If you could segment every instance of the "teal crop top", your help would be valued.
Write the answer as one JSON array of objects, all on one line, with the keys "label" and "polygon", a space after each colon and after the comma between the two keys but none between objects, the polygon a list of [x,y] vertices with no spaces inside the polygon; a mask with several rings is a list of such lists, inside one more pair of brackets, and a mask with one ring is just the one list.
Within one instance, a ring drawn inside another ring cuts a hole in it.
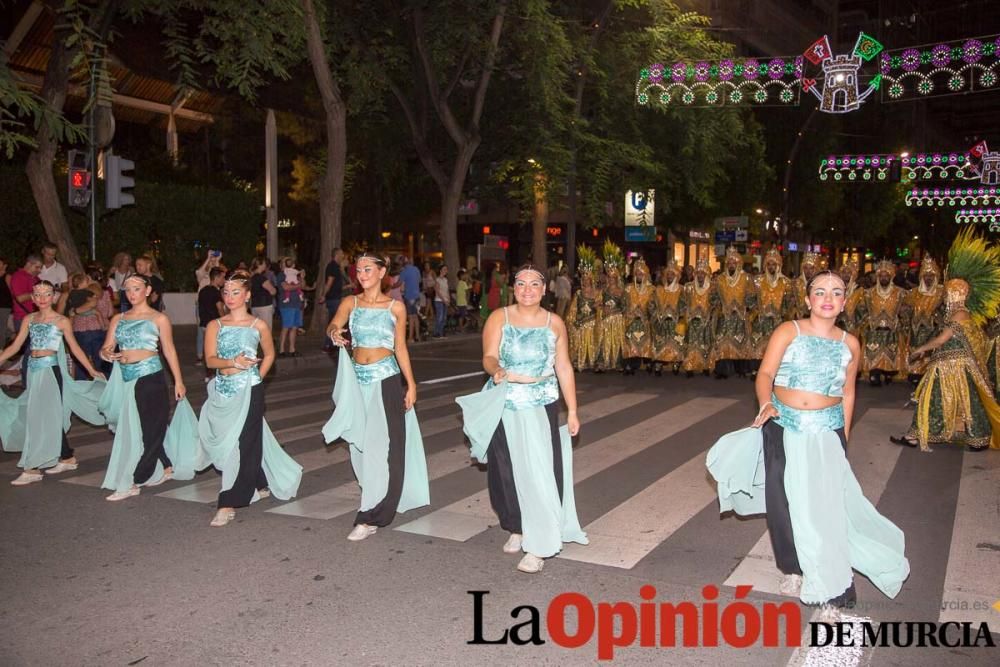
[{"label": "teal crop top", "polygon": [[122,316],[118,322],[115,332],[115,338],[121,350],[144,350],[156,352],[158,348],[159,338],[159,330],[155,323],[148,319],[126,319]]},{"label": "teal crop top", "polygon": [[515,327],[507,321],[507,309],[504,308],[505,322],[503,326],[499,352],[499,361],[502,368],[508,372],[538,378],[537,382],[529,384],[507,382],[506,408],[514,410],[518,410],[547,405],[558,400],[559,396],[558,384],[554,369],[557,336],[550,326],[551,312],[544,327]]},{"label": "teal crop top", "polygon": [[386,308],[366,308],[357,306],[357,298],[355,295],[355,304],[350,314],[348,326],[351,334],[353,348],[382,348],[394,351],[396,318],[391,310],[394,300],[390,302]]},{"label": "teal crop top", "polygon": [[[216,342],[217,348],[216,356],[221,359],[234,359],[241,353],[248,357],[256,358],[261,335],[255,326],[256,318],[250,326],[231,326],[223,325],[219,320],[219,329]],[[258,366],[254,365],[250,369],[227,375],[217,371],[215,382],[216,389],[222,396],[231,397],[243,390],[247,385],[254,386],[260,384],[261,380]]]},{"label": "teal crop top", "polygon": [[793,321],[798,334],[788,346],[785,351],[774,380],[774,385],[785,388],[806,391],[832,397],[842,397],[847,374],[847,368],[852,358],[852,353],[846,343],[847,332],[838,340],[800,334],[798,323]]},{"label": "teal crop top", "polygon": [[33,322],[29,324],[30,350],[43,350],[58,351],[63,338],[62,332],[54,323],[37,323]]}]

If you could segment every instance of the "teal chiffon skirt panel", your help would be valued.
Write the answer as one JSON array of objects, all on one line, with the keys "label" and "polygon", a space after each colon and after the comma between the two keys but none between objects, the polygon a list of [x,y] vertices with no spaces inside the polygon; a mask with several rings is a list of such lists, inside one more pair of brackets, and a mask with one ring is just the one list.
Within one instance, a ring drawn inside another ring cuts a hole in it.
[{"label": "teal chiffon skirt panel", "polygon": [[766,513],[762,430],[758,428],[744,428],[721,437],[709,451],[706,458],[706,465],[710,473],[717,483],[720,509],[720,514],[731,510],[742,516],[756,515]]},{"label": "teal chiffon skirt panel", "polygon": [[[224,396],[217,391],[214,378],[208,385],[208,396],[202,407],[198,422],[198,434],[202,447],[209,462],[222,473],[221,492],[230,489],[235,481],[240,466],[239,437],[249,412],[252,386],[247,382],[234,396]],[[302,468],[278,443],[265,420],[263,420],[262,466],[272,495],[281,500],[290,499],[297,494],[302,475]],[[256,490],[250,502],[255,502],[260,498]]]},{"label": "teal chiffon skirt panel", "polygon": [[[107,419],[109,429],[115,433],[113,446],[102,488],[123,492],[133,486],[134,472],[144,450],[144,445],[140,417],[135,397],[135,387],[138,379],[127,382],[123,380],[119,365],[115,363],[105,391],[100,402],[100,408]],[[192,480],[196,472],[211,465],[198,437],[198,421],[187,399],[178,403],[167,430],[164,442],[164,449],[173,466],[173,478],[180,480]],[[162,463],[157,461],[154,473],[144,485],[155,485],[162,481],[164,473]]]},{"label": "teal chiffon skirt panel", "polygon": [[[398,374],[367,384],[360,384],[350,356],[342,346],[339,354],[338,367],[333,394],[336,409],[322,429],[325,442],[330,443],[342,437],[349,445],[352,467],[361,488],[360,512],[368,511],[378,505],[387,493],[389,479],[388,474],[389,436],[382,394],[382,381],[399,382]],[[405,456],[403,487],[397,511],[403,512],[430,504],[429,482],[423,442],[415,409],[410,409],[404,414],[405,436]]]},{"label": "teal chiffon skirt panel", "polygon": [[784,479],[797,556],[803,572],[803,581],[800,599],[807,603],[821,603],[841,595],[852,584],[852,568],[865,576],[888,597],[895,598],[909,573],[909,564],[904,555],[905,539],[902,531],[879,513],[866,498],[849,465],[838,435],[831,430],[813,435],[786,430],[784,434],[786,465]]},{"label": "teal chiffon skirt panel", "polygon": [[74,381],[68,371],[64,349],[60,347],[58,357],[63,383],[62,401],[59,400],[59,385],[51,366],[29,370],[27,389],[16,398],[12,398],[0,391],[0,439],[6,452],[23,452],[18,466],[25,469],[49,468],[58,463],[63,433],[69,430],[72,413],[95,426],[105,424],[97,405],[105,386],[104,380]]},{"label": "teal chiffon skirt panel", "polygon": [[473,458],[486,463],[488,446],[499,424],[503,422],[521,517],[524,551],[540,557],[549,557],[561,552],[563,542],[574,542],[585,545],[590,542],[580,525],[576,510],[573,475],[572,443],[567,426],[559,428],[563,493],[561,502],[554,478],[550,422],[544,406],[513,410],[505,408],[507,383],[491,387],[487,384],[483,391],[455,399],[463,411],[463,429],[471,443]]},{"label": "teal chiffon skirt panel", "polygon": [[[804,603],[819,604],[838,597],[851,586],[854,569],[867,577],[888,597],[895,597],[909,574],[909,564],[904,555],[905,541],[902,531],[878,512],[866,498],[849,464],[836,431],[805,434],[785,429],[783,439],[786,462],[784,480],[796,552],[803,576],[800,598]],[[718,484],[720,511],[734,510],[739,514],[758,514],[767,510],[764,503],[763,446],[760,429],[747,428],[723,436],[710,450],[707,457],[707,467]]]}]

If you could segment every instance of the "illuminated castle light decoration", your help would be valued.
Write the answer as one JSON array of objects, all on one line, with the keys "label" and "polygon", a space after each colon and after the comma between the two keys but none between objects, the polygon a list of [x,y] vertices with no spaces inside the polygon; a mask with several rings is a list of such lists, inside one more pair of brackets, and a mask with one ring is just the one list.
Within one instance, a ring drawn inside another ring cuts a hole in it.
[{"label": "illuminated castle light decoration", "polygon": [[1000,185],[1000,152],[996,151],[992,151],[984,154],[979,169],[980,183],[986,185]]},{"label": "illuminated castle light decoration", "polygon": [[857,110],[865,99],[879,88],[881,77],[877,74],[861,92],[860,71],[863,63],[871,60],[883,49],[882,45],[869,36],[861,32],[850,55],[834,55],[829,44],[829,38],[825,36],[812,45],[804,54],[805,58],[822,68],[823,73],[822,90],[818,90],[816,80],[811,78],[802,78],[802,89],[811,93],[820,101],[819,109],[826,113],[845,113]]}]

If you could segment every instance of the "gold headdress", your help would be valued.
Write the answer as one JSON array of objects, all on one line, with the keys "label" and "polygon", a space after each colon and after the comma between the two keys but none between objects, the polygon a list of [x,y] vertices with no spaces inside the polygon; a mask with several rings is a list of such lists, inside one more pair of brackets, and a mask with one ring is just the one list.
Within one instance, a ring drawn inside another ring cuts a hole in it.
[{"label": "gold headdress", "polygon": [[849,272],[851,281],[855,280],[859,272],[859,268],[857,262],[853,259],[848,259],[845,263],[841,265],[841,274],[845,269]]},{"label": "gold headdress", "polygon": [[620,275],[624,267],[625,262],[621,248],[609,240],[606,240],[603,246],[603,253],[605,272],[609,275]]},{"label": "gold headdress", "polygon": [[702,271],[706,273],[710,273],[709,265],[708,260],[704,258],[699,258],[696,263],[695,268],[695,272]]},{"label": "gold headdress", "polygon": [[597,257],[593,249],[586,245],[580,244],[577,248],[577,270],[581,275],[586,274],[593,274],[597,267]]},{"label": "gold headdress", "polygon": [[927,273],[933,273],[938,276],[940,276],[941,272],[935,260],[929,255],[925,255],[920,266],[920,275]]},{"label": "gold headdress", "polygon": [[647,278],[649,278],[649,270],[647,264],[641,256],[635,258],[633,265],[633,277],[641,270]]},{"label": "gold headdress", "polygon": [[875,270],[876,274],[884,272],[888,272],[890,274],[895,274],[895,266],[890,260],[884,259],[877,263]]},{"label": "gold headdress", "polygon": [[972,227],[968,227],[958,234],[949,251],[946,273],[946,304],[950,310],[966,308],[975,322],[981,325],[1000,311],[1000,246],[988,244],[985,239],[974,234]]},{"label": "gold headdress", "polygon": [[766,253],[764,259],[765,263],[769,260],[773,259],[778,262],[779,266],[782,264],[783,260],[782,256],[780,252],[777,248],[772,246]]},{"label": "gold headdress", "polygon": [[819,267],[819,257],[816,253],[810,252],[806,252],[801,260],[800,267],[810,265],[814,267]]},{"label": "gold headdress", "polygon": [[725,258],[727,262],[731,259],[736,259],[739,263],[741,267],[743,262],[743,257],[741,253],[736,249],[736,247],[732,245],[727,248]]}]

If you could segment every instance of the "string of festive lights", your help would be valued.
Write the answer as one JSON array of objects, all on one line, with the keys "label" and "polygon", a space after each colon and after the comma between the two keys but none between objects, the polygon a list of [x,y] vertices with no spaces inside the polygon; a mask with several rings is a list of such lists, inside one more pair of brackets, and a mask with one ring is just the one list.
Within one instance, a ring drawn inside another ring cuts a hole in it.
[{"label": "string of festive lights", "polygon": [[661,63],[653,64],[641,70],[636,86],[636,100],[641,106],[654,105],[669,106],[678,104],[691,107],[740,105],[798,105],[802,67],[802,56],[783,58],[773,58],[766,61],[750,58],[742,60],[724,59],[716,61],[678,62],[669,67]]},{"label": "string of festive lights", "polygon": [[968,153],[920,153],[912,155],[888,154],[834,155],[821,159],[819,167],[819,180],[848,181],[885,181],[889,177],[890,165],[897,161],[900,165],[902,182],[929,180],[975,180],[980,178]]},{"label": "string of festive lights", "polygon": [[957,223],[989,223],[1000,222],[1000,208],[988,208],[984,209],[961,209],[955,212],[955,219]]},{"label": "string of festive lights", "polygon": [[988,36],[883,52],[879,60],[880,73],[883,78],[882,90],[884,102],[898,101],[936,95],[943,95],[991,90],[997,87],[1000,68],[1000,35]]},{"label": "string of festive lights", "polygon": [[966,206],[981,206],[1000,205],[1000,188],[996,187],[980,186],[979,187],[957,188],[915,188],[908,191],[905,198],[907,206],[957,205]]}]

